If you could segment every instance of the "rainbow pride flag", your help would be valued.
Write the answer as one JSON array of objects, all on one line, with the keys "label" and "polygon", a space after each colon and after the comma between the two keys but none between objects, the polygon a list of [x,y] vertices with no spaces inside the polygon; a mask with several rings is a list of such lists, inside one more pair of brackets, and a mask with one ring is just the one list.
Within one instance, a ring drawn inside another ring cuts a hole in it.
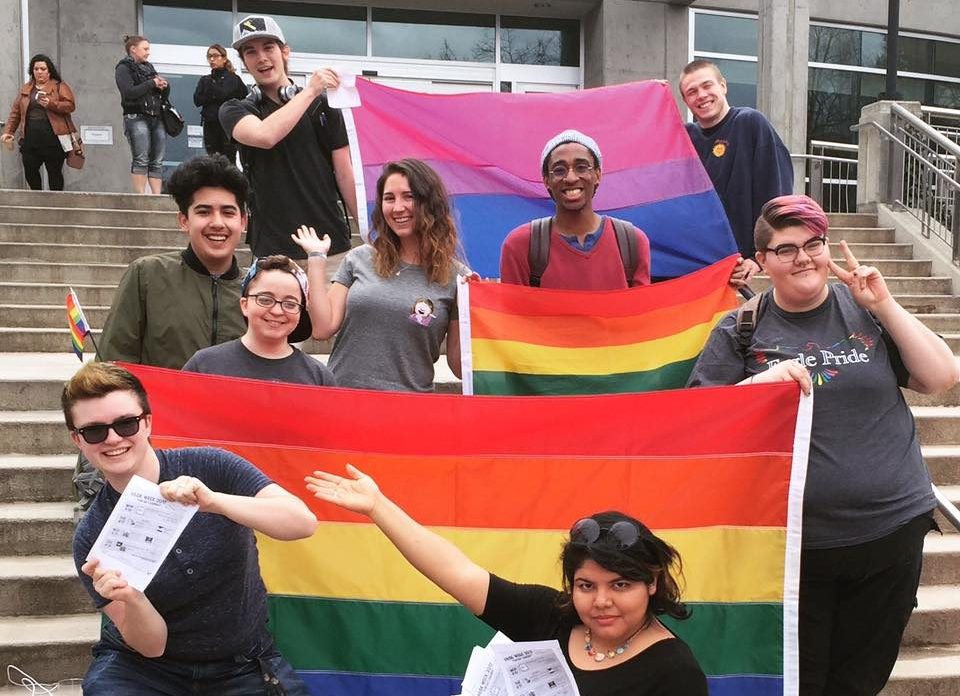
[{"label": "rainbow pride flag", "polygon": [[71,338],[72,349],[79,359],[83,362],[84,338],[92,332],[83,312],[75,292],[71,286],[66,298],[66,309]]},{"label": "rainbow pride flag", "polygon": [[533,288],[485,281],[462,281],[458,293],[464,393],[495,395],[553,395],[623,393],[682,388],[711,331],[722,316],[738,305],[728,280],[736,258],[732,257],[686,276],[648,286],[615,291],[590,292]]},{"label": "rainbow pride flag", "polygon": [[[360,79],[356,80],[363,106],[351,110],[355,128],[354,167],[361,171],[364,190],[357,203],[371,207],[376,195],[376,181],[385,162],[406,157],[422,158],[440,174],[451,195],[469,266],[483,277],[499,277],[500,248],[505,237],[514,227],[553,213],[554,208],[542,180],[540,157],[544,143],[561,131],[573,127],[593,137],[601,148],[603,177],[594,202],[596,210],[630,221],[645,231],[651,242],[652,275],[660,278],[681,276],[723,258],[737,250],[724,211],[687,135],[667,82],[648,81],[556,94],[477,93],[446,95],[412,93]],[[363,227],[369,217],[362,209],[359,215]]]},{"label": "rainbow pride flag", "polygon": [[459,682],[473,645],[486,643],[493,632],[413,570],[369,520],[306,496],[302,476],[317,468],[340,472],[348,461],[375,477],[381,487],[415,518],[448,537],[480,564],[507,579],[559,586],[558,553],[567,528],[576,519],[603,509],[621,509],[642,519],[680,549],[686,579],[684,597],[694,609],[692,619],[670,625],[690,645],[708,676],[712,696],[774,696],[797,693],[796,611],[802,506],[811,406],[793,383],[565,398],[426,395],[310,387],[225,378],[127,364],[145,383],[154,412],[152,440],[156,447],[221,446],[248,458],[286,489],[305,498],[322,523],[312,539],[286,543],[258,537],[262,572],[270,595],[271,626],[279,646],[317,696],[449,696],[460,692]]}]

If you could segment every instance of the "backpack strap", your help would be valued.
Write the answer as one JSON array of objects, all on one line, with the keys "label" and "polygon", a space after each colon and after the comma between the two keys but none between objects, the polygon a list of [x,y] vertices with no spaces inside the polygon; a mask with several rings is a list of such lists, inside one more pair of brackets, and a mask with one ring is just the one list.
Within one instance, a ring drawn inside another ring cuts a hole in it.
[{"label": "backpack strap", "polygon": [[739,352],[745,358],[753,335],[766,306],[769,290],[753,295],[737,309],[736,320],[736,328]]},{"label": "backpack strap", "polygon": [[546,269],[549,260],[550,240],[552,217],[545,217],[532,220],[529,246],[528,259],[530,272],[529,283],[531,287],[540,287],[542,276]]},{"label": "backpack strap", "polygon": [[634,276],[639,263],[637,238],[636,229],[630,222],[616,218],[610,218],[614,229],[624,270],[627,287],[633,287]]}]

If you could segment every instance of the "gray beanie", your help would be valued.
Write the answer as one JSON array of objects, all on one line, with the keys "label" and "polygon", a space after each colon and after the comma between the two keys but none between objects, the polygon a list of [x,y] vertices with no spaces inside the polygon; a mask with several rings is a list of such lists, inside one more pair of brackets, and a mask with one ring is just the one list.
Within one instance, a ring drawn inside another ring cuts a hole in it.
[{"label": "gray beanie", "polygon": [[587,148],[594,155],[598,169],[602,168],[602,160],[600,150],[595,140],[580,131],[572,129],[568,129],[556,135],[547,142],[543,149],[541,157],[541,169],[545,168],[547,163],[548,158],[552,151],[562,144],[571,143],[575,143],[580,144]]}]

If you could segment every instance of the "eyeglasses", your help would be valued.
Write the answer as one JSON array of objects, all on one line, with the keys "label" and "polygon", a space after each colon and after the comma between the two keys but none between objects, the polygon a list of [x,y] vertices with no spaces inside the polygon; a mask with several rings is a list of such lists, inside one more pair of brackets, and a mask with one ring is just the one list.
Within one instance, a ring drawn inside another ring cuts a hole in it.
[{"label": "eyeglasses", "polygon": [[616,541],[616,549],[623,550],[629,548],[637,542],[640,536],[640,531],[635,524],[625,520],[616,522],[608,528],[602,528],[594,518],[583,518],[573,525],[570,532],[571,542],[590,546],[600,539],[602,533],[606,531],[606,538]]},{"label": "eyeglasses", "polygon": [[287,299],[285,300],[278,300],[270,294],[252,294],[248,296],[253,298],[257,305],[268,310],[278,304],[280,304],[282,310],[287,313],[292,314],[299,314],[303,308],[302,304],[296,301]]},{"label": "eyeglasses", "polygon": [[121,418],[109,424],[95,424],[75,429],[75,431],[87,444],[98,444],[106,440],[108,433],[111,428],[119,437],[130,437],[136,434],[140,428],[140,422],[146,414],[143,413],[137,416]]},{"label": "eyeglasses", "polygon": [[212,60],[216,58],[224,58],[226,57],[218,53],[211,53],[206,56],[207,60]]},{"label": "eyeglasses", "polygon": [[[548,170],[551,177],[558,180],[565,178],[571,169],[565,164],[558,163]],[[585,176],[594,170],[594,166],[583,162],[578,162],[571,168],[578,177]]]},{"label": "eyeglasses", "polygon": [[818,236],[810,239],[800,247],[794,244],[781,244],[774,248],[766,248],[762,251],[775,253],[778,259],[783,262],[793,262],[798,256],[801,247],[809,257],[814,257],[818,256],[823,252],[827,237],[823,236]]}]

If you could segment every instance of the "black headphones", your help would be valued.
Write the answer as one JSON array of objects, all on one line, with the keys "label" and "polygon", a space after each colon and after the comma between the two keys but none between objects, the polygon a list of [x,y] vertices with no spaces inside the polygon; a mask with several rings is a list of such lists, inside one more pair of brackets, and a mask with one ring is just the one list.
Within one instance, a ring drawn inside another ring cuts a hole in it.
[{"label": "black headphones", "polygon": [[[302,87],[291,82],[291,83],[279,89],[278,93],[278,97],[281,104],[287,103],[295,96],[302,91]],[[255,84],[250,87],[248,97],[258,104],[262,103],[265,98],[259,85]]]}]

